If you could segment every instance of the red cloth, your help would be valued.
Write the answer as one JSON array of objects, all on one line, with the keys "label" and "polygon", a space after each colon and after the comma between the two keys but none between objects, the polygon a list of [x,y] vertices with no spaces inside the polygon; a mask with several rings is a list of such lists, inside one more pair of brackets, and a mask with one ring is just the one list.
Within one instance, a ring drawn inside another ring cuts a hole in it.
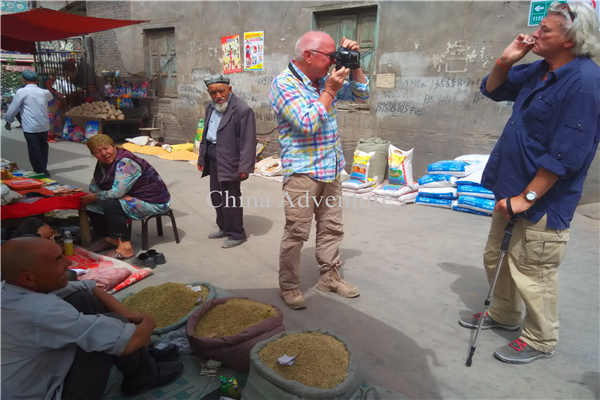
[{"label": "red cloth", "polygon": [[42,214],[53,210],[62,209],[80,209],[80,197],[86,195],[85,191],[68,195],[64,195],[47,198],[42,198],[32,203],[27,203],[19,202],[1,206],[1,219],[22,218],[34,215]]},{"label": "red cloth", "polygon": [[35,49],[34,42],[39,41],[50,41],[107,30],[139,23],[148,22],[143,20],[125,20],[89,17],[72,14],[43,8],[36,8],[26,12],[3,15],[1,17],[1,49],[29,53],[33,53]]}]

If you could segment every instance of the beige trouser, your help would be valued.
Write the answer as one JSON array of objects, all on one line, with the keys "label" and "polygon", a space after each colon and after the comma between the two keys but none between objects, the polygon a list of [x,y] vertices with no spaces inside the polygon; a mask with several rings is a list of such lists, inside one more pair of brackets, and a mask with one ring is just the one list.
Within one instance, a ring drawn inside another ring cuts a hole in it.
[{"label": "beige trouser", "polygon": [[[522,317],[522,302],[525,306],[525,318],[522,324],[521,338],[533,348],[539,351],[548,352],[553,351],[558,341],[559,322],[558,317],[558,267],[562,260],[569,237],[569,229],[561,230],[546,229],[546,215],[536,223],[519,218],[515,224],[508,251],[503,261],[489,311],[491,318],[500,323],[511,325],[519,325]],[[484,255],[484,262],[490,286],[494,278],[507,219],[502,214],[494,212]]]},{"label": "beige trouser", "polygon": [[321,273],[341,266],[339,247],[343,237],[341,186],[339,180],[329,183],[317,181],[305,174],[294,174],[286,180],[283,186],[283,202],[285,217],[285,226],[280,248],[279,267],[279,283],[282,290],[297,289],[300,283],[299,271],[300,263],[300,255],[303,244],[309,237],[312,224],[313,214],[316,221],[316,257]]}]

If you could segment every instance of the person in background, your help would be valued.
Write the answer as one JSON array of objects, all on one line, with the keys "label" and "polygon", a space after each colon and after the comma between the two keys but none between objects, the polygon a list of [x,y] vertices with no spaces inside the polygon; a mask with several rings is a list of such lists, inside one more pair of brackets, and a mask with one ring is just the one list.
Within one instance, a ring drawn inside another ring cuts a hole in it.
[{"label": "person in background", "polygon": [[181,375],[184,366],[178,359],[177,348],[161,350],[148,346],[155,323],[151,317],[130,310],[103,290],[96,287],[94,281],[67,282],[66,273],[70,262],[57,244],[47,239],[28,237],[8,240],[1,246],[1,328],[2,340],[0,364],[2,368],[1,389],[3,398],[63,400],[102,399],[113,364],[117,366],[124,376],[121,388],[125,395],[135,395],[171,382]]},{"label": "person in background", "polygon": [[20,223],[12,235],[13,238],[19,237],[30,236],[40,237],[45,239],[54,240],[56,235],[56,231],[52,227],[46,223],[42,219],[35,217],[28,217]]},{"label": "person in background", "polygon": [[[521,331],[517,338],[493,353],[496,358],[507,363],[522,364],[553,356],[558,342],[558,268],[563,258],[569,237],[569,227],[582,192],[584,181],[600,140],[600,68],[590,57],[600,54],[598,17],[590,6],[582,2],[564,3],[554,2],[532,36],[520,34],[506,47],[481,85],[481,92],[492,100],[514,102],[513,112],[490,156],[482,177],[482,185],[495,193],[496,203],[484,255],[484,262],[490,284],[494,278],[505,227],[509,218],[516,218],[511,241],[499,275],[488,314],[464,315],[458,324],[475,329],[483,316],[482,327]],[[543,58],[530,64],[516,64],[530,51]]]},{"label": "person in background", "polygon": [[212,101],[206,110],[204,131],[200,146],[197,167],[203,176],[210,175],[210,192],[211,202],[216,212],[216,223],[219,230],[208,235],[209,239],[227,238],[221,247],[228,248],[238,246],[246,241],[247,237],[243,224],[243,210],[241,198],[241,182],[247,179],[250,173],[254,172],[256,153],[256,128],[254,112],[242,99],[233,94],[229,79],[221,75],[210,77],[204,81]]},{"label": "person in background", "polygon": [[170,207],[170,194],[164,182],[158,173],[148,162],[121,148],[116,148],[111,137],[103,134],[96,134],[88,140],[87,145],[90,151],[98,161],[95,168],[93,177],[89,188],[91,193],[82,197],[81,202],[83,207],[88,205],[94,231],[104,236],[103,240],[90,249],[97,252],[117,247],[108,256],[120,259],[132,258],[136,254],[131,243],[129,229],[127,225],[129,219],[142,219],[148,216],[167,212]]},{"label": "person in background", "polygon": [[11,130],[11,124],[17,114],[20,114],[22,128],[27,144],[29,160],[33,170],[37,173],[43,173],[47,176],[50,176],[47,168],[49,148],[48,141],[49,120],[48,115],[48,103],[53,97],[50,91],[40,88],[37,84],[38,77],[34,71],[27,70],[23,72],[23,79],[25,82],[25,86],[17,91],[8,109],[5,117],[6,123],[5,128]]},{"label": "person in background", "polygon": [[[359,296],[359,289],[341,278],[342,262],[339,249],[343,236],[340,174],[345,164],[337,123],[335,106],[338,100],[366,101],[369,96],[368,79],[360,68],[352,70],[343,67],[329,71],[335,60],[336,42],[325,32],[312,31],[305,34],[296,42],[295,57],[284,71],[274,79],[271,86],[270,97],[271,105],[278,119],[279,139],[284,180],[284,202],[285,226],[280,248],[279,265],[280,296],[291,309],[305,308],[304,297],[299,287],[300,252],[310,233],[313,217],[316,221],[316,258],[321,270],[317,289],[350,298]],[[354,51],[360,51],[358,43],[342,37],[341,46]],[[345,80],[350,75],[350,81]]]}]

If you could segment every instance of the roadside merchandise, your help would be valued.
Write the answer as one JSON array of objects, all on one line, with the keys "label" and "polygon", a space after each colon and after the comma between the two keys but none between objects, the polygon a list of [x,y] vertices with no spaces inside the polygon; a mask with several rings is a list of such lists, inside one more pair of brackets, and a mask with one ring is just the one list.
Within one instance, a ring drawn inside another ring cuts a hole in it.
[{"label": "roadside merchandise", "polygon": [[428,173],[419,179],[419,194],[416,200],[416,204],[446,208],[450,208],[457,211],[489,216],[493,211],[495,202],[493,193],[481,186],[481,177],[489,156],[478,154],[469,154],[460,156],[453,160],[444,160],[433,163],[428,166]]},{"label": "roadside merchandise", "polygon": [[[249,370],[249,357],[250,351],[255,344],[280,332],[284,331],[283,314],[277,307],[270,305],[268,309],[274,311],[266,313],[259,318],[254,318],[252,322],[259,321],[245,328],[240,332],[226,336],[220,336],[224,332],[220,332],[214,337],[207,337],[199,336],[197,332],[197,325],[207,316],[213,320],[210,324],[215,325],[216,321],[222,321],[222,325],[219,329],[228,326],[231,333],[235,332],[234,326],[236,317],[223,314],[217,309],[216,316],[211,310],[232,300],[234,301],[230,306],[243,311],[248,309],[248,302],[240,303],[241,298],[226,298],[214,299],[207,303],[202,304],[200,308],[192,313],[186,324],[186,334],[194,353],[200,357],[214,359],[222,362],[224,366],[244,372]],[[237,318],[241,318],[243,314],[235,313]],[[221,307],[221,311],[227,310]],[[207,329],[213,331],[217,330]]]},{"label": "roadside merchandise", "polygon": [[[75,246],[73,255],[67,257],[71,262],[70,269],[79,271],[84,273],[78,277],[78,280],[86,279],[85,275],[93,272],[90,279],[95,280],[98,278],[97,282],[101,285],[113,286],[106,291],[109,293],[115,293],[153,274],[152,270],[145,268],[140,268],[120,260],[91,252],[80,247]],[[114,270],[116,268],[128,270],[129,274],[120,271],[117,275]],[[118,282],[117,277],[124,278]],[[111,269],[106,272],[105,269]]]},{"label": "roadside merchandise", "polygon": [[369,161],[369,167],[366,175],[369,181],[373,180],[377,184],[378,184],[384,181],[387,170],[389,145],[391,144],[389,140],[377,137],[360,138],[354,151],[359,151],[363,153],[373,153]]},{"label": "roadside merchandise", "polygon": [[391,144],[390,143],[388,151],[388,164],[389,168],[388,175],[390,185],[408,185],[413,183],[412,161],[414,149],[411,149],[407,151],[402,150]]},{"label": "roadside merchandise", "polygon": [[[250,370],[247,382],[242,392],[242,397],[247,400],[279,399],[284,400],[305,399],[309,400],[326,399],[336,400],[361,398],[361,388],[357,362],[347,341],[330,332],[318,330],[309,330],[301,332],[284,332],[256,344],[252,349],[250,356]],[[291,365],[281,365],[276,360],[283,354],[297,356]]]}]

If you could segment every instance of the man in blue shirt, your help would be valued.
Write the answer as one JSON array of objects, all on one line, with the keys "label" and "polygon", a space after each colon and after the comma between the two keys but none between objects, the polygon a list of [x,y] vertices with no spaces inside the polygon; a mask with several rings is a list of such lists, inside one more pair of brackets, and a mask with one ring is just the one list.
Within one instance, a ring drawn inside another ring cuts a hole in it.
[{"label": "man in blue shirt", "polygon": [[[528,363],[540,358],[549,358],[554,354],[558,339],[558,267],[562,260],[569,237],[569,226],[581,195],[584,181],[600,140],[600,68],[590,58],[600,53],[600,40],[598,36],[598,17],[590,6],[582,2],[567,5],[556,2],[550,6],[548,13],[532,36],[521,34],[506,48],[481,86],[481,93],[496,101],[514,101],[513,112],[491,154],[482,177],[482,185],[495,193],[496,203],[484,258],[488,280],[492,283],[507,220],[518,213],[508,253],[501,268],[490,309],[483,322],[482,328],[522,329],[520,336],[493,354],[498,360],[510,363]],[[525,56],[530,50],[544,59],[530,64],[513,65]],[[459,324],[469,328],[476,328],[481,314],[461,318]]]},{"label": "man in blue shirt", "polygon": [[124,375],[122,389],[125,395],[133,395],[170,382],[177,378],[184,369],[175,351],[166,352],[147,348],[155,324],[151,317],[129,310],[113,297],[95,286],[95,281],[67,282],[66,272],[70,263],[59,246],[48,239],[26,237],[9,240],[3,244],[1,250],[1,337],[2,397],[8,399],[34,399],[57,400],[101,399],[111,369],[114,363]]},{"label": "man in blue shirt", "polygon": [[23,72],[23,78],[25,82],[25,86],[17,90],[15,95],[6,113],[6,128],[10,131],[11,123],[17,114],[20,114],[22,127],[27,143],[30,163],[34,171],[38,173],[44,173],[49,176],[47,169],[49,147],[47,142],[48,138],[49,123],[48,112],[48,102],[54,98],[50,92],[37,86],[37,74],[33,71],[27,70]]}]

